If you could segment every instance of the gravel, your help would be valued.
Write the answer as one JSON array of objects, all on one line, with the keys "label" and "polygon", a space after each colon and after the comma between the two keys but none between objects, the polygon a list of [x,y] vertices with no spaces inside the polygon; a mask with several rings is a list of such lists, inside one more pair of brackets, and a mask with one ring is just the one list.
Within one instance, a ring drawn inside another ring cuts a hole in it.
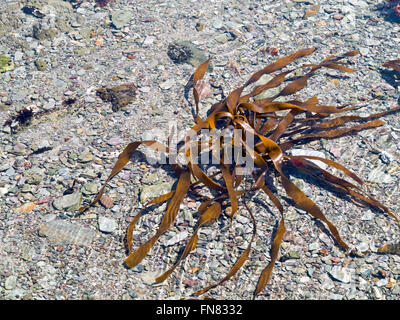
[{"label": "gravel", "polygon": [[[200,228],[197,246],[162,285],[154,285],[154,279],[173,264],[192,234],[197,220],[198,201],[185,200],[173,227],[162,236],[144,260],[132,270],[123,265],[126,254],[124,242],[126,228],[147,200],[171,189],[176,179],[173,172],[164,166],[148,164],[143,153],[137,152],[123,171],[109,183],[102,203],[75,217],[75,210],[83,203],[89,203],[109,174],[118,155],[129,142],[142,139],[155,128],[167,132],[169,121],[177,121],[179,130],[193,126],[193,104],[188,102],[186,87],[196,65],[211,57],[212,65],[204,79],[213,79],[213,93],[202,102],[200,116],[206,115],[207,107],[246,81],[249,75],[280,57],[307,46],[319,49],[304,62],[316,62],[330,55],[358,49],[361,55],[350,59],[358,73],[342,75],[333,70],[323,70],[310,79],[308,86],[296,96],[301,99],[317,96],[322,104],[335,105],[376,99],[357,110],[360,115],[383,111],[398,104],[400,85],[398,75],[382,68],[382,62],[398,58],[400,27],[381,0],[322,1],[316,15],[306,14],[317,2],[292,0],[272,1],[228,0],[216,1],[144,1],[116,0],[103,7],[96,7],[93,1],[85,1],[75,10],[69,1],[60,0],[26,1],[26,5],[36,6],[45,16],[41,18],[24,13],[22,1],[4,0],[0,2],[0,124],[25,107],[45,114],[14,134],[9,126],[0,127],[0,295],[0,299],[180,299],[223,278],[247,245],[252,233],[251,221],[244,209],[240,207],[238,219],[219,218],[218,223]],[[269,283],[256,299],[373,299],[396,300],[400,298],[400,259],[399,255],[377,254],[380,245],[398,242],[399,229],[392,218],[351,202],[316,185],[311,185],[299,175],[292,179],[316,202],[337,227],[344,240],[360,252],[370,250],[367,254],[344,255],[335,245],[323,226],[303,211],[284,203],[287,233]],[[342,163],[365,181],[374,196],[398,215],[400,190],[400,123],[398,114],[386,115],[385,126],[350,136],[303,145],[303,153],[316,154]],[[258,192],[248,203],[255,215],[258,231],[247,262],[234,278],[208,292],[207,297],[219,299],[251,299],[259,275],[270,259],[271,238],[279,216],[267,198]],[[125,106],[115,111],[95,94],[98,88],[117,86],[132,82],[138,89],[135,97]],[[166,207],[165,203],[144,214],[136,225],[133,237],[135,249],[155,232]],[[277,57],[266,53],[265,47],[277,48]],[[172,47],[174,55],[184,52],[187,56],[170,58]],[[72,193],[64,194],[74,183]],[[272,90],[263,95],[270,96],[276,93]]]}]

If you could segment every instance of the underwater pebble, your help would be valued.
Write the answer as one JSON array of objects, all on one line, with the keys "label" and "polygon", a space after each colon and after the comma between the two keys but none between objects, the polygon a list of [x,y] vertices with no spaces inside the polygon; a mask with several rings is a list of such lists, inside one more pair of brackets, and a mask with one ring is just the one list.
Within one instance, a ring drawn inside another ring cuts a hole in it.
[{"label": "underwater pebble", "polygon": [[69,194],[56,199],[54,199],[53,204],[54,207],[59,210],[67,210],[74,211],[78,209],[82,202],[82,193],[78,192],[74,192],[76,193]]},{"label": "underwater pebble", "polygon": [[51,241],[57,243],[67,243],[85,245],[90,245],[95,237],[95,233],[92,229],[81,227],[80,226],[63,220],[55,219],[40,226],[39,231],[39,235],[46,237]]},{"label": "underwater pebble", "polygon": [[103,216],[99,216],[98,220],[99,230],[105,233],[110,233],[117,229],[118,225],[116,221],[114,219],[105,217]]},{"label": "underwater pebble", "polygon": [[329,272],[330,275],[335,279],[341,282],[346,283],[350,283],[350,282],[352,278],[352,274],[348,268],[344,268],[339,266],[334,266]]}]

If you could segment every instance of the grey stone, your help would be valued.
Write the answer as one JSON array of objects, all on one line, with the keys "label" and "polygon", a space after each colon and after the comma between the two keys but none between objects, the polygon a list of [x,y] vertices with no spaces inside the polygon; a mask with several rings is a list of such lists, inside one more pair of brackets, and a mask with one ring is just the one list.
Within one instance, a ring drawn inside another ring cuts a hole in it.
[{"label": "grey stone", "polygon": [[[197,67],[208,59],[205,53],[194,45],[191,41],[176,41],[169,44],[168,49],[168,56],[176,63],[188,63],[195,67]],[[210,71],[212,71],[212,65],[210,62],[208,69]]]},{"label": "grey stone", "polygon": [[86,96],[85,98],[85,102],[88,103],[95,103],[97,101],[96,98],[95,98],[92,96]]},{"label": "grey stone", "polygon": [[64,80],[60,79],[56,79],[55,82],[54,81],[56,87],[62,89],[67,87],[68,85]]},{"label": "grey stone", "polygon": [[120,29],[127,25],[130,21],[132,17],[132,13],[130,11],[126,10],[118,10],[120,11],[113,12],[111,18],[111,20],[114,26],[118,29]]},{"label": "grey stone", "polygon": [[90,39],[91,34],[94,30],[94,28],[89,26],[84,26],[79,29],[79,34],[83,39],[88,40]]},{"label": "grey stone", "polygon": [[26,145],[25,145],[21,143],[17,143],[13,148],[11,152],[12,153],[16,155],[22,155],[26,153]]},{"label": "grey stone", "polygon": [[269,98],[271,98],[277,95],[280,91],[280,89],[278,88],[273,88],[266,90],[255,96],[254,97],[255,100],[259,100]]},{"label": "grey stone", "polygon": [[14,163],[13,161],[8,161],[10,162],[6,162],[0,165],[0,172],[6,171],[7,170],[11,167],[12,167]]},{"label": "grey stone", "polygon": [[55,101],[56,100],[52,99],[50,100],[46,103],[43,106],[44,109],[47,110],[52,110],[55,106]]},{"label": "grey stone", "polygon": [[259,86],[263,85],[267,83],[272,79],[273,79],[273,76],[272,76],[268,74],[265,74],[261,76],[254,84],[254,86]]},{"label": "grey stone", "polygon": [[363,56],[367,56],[369,53],[369,48],[364,47],[360,47],[359,50],[360,54]]},{"label": "grey stone", "polygon": [[52,221],[56,219],[57,215],[55,214],[50,213],[50,214],[45,215],[42,219],[46,222],[48,222]]},{"label": "grey stone", "polygon": [[357,8],[358,7],[364,7],[364,8],[369,6],[365,1],[359,0],[349,0],[349,3],[355,7]]},{"label": "grey stone", "polygon": [[96,235],[95,231],[91,229],[82,227],[64,220],[57,219],[49,222],[45,224],[41,225],[38,232],[40,236],[47,237],[51,242],[67,244],[72,244],[83,245],[87,246],[91,244],[94,239]]},{"label": "grey stone", "polygon": [[34,168],[24,171],[23,175],[26,179],[26,181],[28,184],[32,184],[36,185],[40,184],[43,180],[45,175],[45,169],[39,168]]},{"label": "grey stone", "polygon": [[361,220],[365,221],[370,220],[372,220],[375,216],[375,214],[373,212],[369,211],[365,212],[361,217]]},{"label": "grey stone", "polygon": [[7,277],[5,281],[5,285],[4,286],[6,290],[11,290],[15,288],[17,280],[17,277],[14,275],[10,275],[12,276]]},{"label": "grey stone", "polygon": [[392,294],[395,295],[400,295],[400,286],[398,283],[397,286],[396,284],[392,290]]},{"label": "grey stone", "polygon": [[158,172],[153,172],[155,173],[151,173],[142,177],[141,182],[147,184],[153,184],[159,179],[160,175],[160,173]]},{"label": "grey stone", "polygon": [[148,45],[153,44],[153,43],[156,39],[156,37],[152,36],[147,36],[143,42],[143,45]]},{"label": "grey stone", "polygon": [[82,188],[82,193],[86,195],[92,195],[97,193],[98,192],[98,188],[96,184],[91,182],[87,182],[89,183],[85,183]]},{"label": "grey stone", "polygon": [[365,279],[366,278],[367,278],[371,275],[372,271],[372,270],[368,268],[364,268],[359,271],[361,277]]},{"label": "grey stone", "polygon": [[80,192],[74,192],[76,193],[68,194],[56,199],[53,201],[53,205],[56,209],[61,210],[65,210],[74,211],[78,209],[82,202],[82,193]]},{"label": "grey stone", "polygon": [[340,294],[337,294],[333,293],[330,295],[330,299],[333,300],[342,300],[343,298],[344,297]]},{"label": "grey stone", "polygon": [[0,196],[6,195],[8,193],[8,189],[4,187],[0,187]]},{"label": "grey stone", "polygon": [[361,242],[361,243],[356,246],[358,247],[356,247],[358,251],[363,252],[368,250],[369,248],[369,244],[365,242]]},{"label": "grey stone", "polygon": [[213,18],[212,25],[213,27],[217,29],[219,29],[223,27],[223,21],[219,18],[215,18],[214,20]]},{"label": "grey stone", "polygon": [[140,199],[141,203],[144,203],[153,198],[165,193],[169,192],[172,188],[175,182],[176,181],[169,181],[171,182],[167,182],[155,185],[145,186],[141,186],[140,189]]},{"label": "grey stone", "polygon": [[5,174],[10,177],[13,176],[14,176],[15,172],[15,169],[12,167],[10,167],[10,168],[6,170]]},{"label": "grey stone", "polygon": [[321,247],[320,246],[318,242],[315,242],[308,245],[308,250],[311,251],[317,250]]},{"label": "grey stone", "polygon": [[110,233],[117,229],[118,225],[116,221],[114,219],[105,217],[103,216],[99,216],[98,221],[99,226],[99,230],[105,233]]},{"label": "grey stone", "polygon": [[82,173],[79,175],[82,177],[89,178],[93,179],[97,177],[97,174],[91,169],[87,169]]},{"label": "grey stone", "polygon": [[78,160],[79,158],[79,162],[84,163],[92,161],[93,157],[93,155],[90,151],[86,151],[80,154]]},{"label": "grey stone", "polygon": [[171,246],[187,238],[189,234],[186,230],[176,234],[169,239],[164,243],[167,246]]},{"label": "grey stone", "polygon": [[20,51],[16,51],[14,55],[14,61],[21,61],[24,55],[24,53]]},{"label": "grey stone", "polygon": [[351,274],[350,269],[343,267],[338,266],[334,266],[329,272],[329,273],[334,279],[344,283],[350,283],[351,279]]},{"label": "grey stone", "polygon": [[115,146],[121,144],[123,142],[122,138],[118,137],[114,137],[110,138],[110,139],[106,141],[106,143],[112,146]]},{"label": "grey stone", "polygon": [[149,271],[141,274],[140,276],[144,283],[148,285],[159,286],[167,283],[165,282],[158,284],[155,283],[155,279],[163,273],[162,270],[157,270],[155,271]]},{"label": "grey stone", "polygon": [[221,33],[223,34],[219,34],[214,37],[214,40],[220,43],[224,44],[228,42],[231,38],[227,33]]},{"label": "grey stone", "polygon": [[193,227],[195,225],[195,221],[194,221],[192,213],[188,210],[185,210],[183,214],[184,214],[184,220],[188,222],[189,224],[189,226]]},{"label": "grey stone", "polygon": [[169,79],[168,79],[160,84],[160,88],[164,90],[168,90],[169,89],[174,85],[175,81],[175,80],[171,78]]},{"label": "grey stone", "polygon": [[367,179],[370,182],[380,183],[387,184],[392,183],[394,180],[394,178],[390,175],[384,173],[382,169],[378,167],[370,171],[370,172]]},{"label": "grey stone", "polygon": [[27,261],[29,261],[27,262],[32,261],[32,258],[34,254],[34,249],[30,247],[24,247],[23,249],[22,256],[21,256],[23,260]]}]

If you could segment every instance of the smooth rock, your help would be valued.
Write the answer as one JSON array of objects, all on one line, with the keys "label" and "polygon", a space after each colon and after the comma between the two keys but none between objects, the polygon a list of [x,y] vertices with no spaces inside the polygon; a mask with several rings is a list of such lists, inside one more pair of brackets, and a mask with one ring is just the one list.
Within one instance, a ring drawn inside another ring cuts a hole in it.
[{"label": "smooth rock", "polygon": [[369,248],[369,244],[365,242],[362,242],[356,246],[357,250],[361,252],[367,251]]},{"label": "smooth rock", "polygon": [[74,192],[76,193],[68,194],[56,199],[53,201],[53,205],[56,209],[61,210],[66,210],[73,211],[77,210],[80,206],[82,202],[82,193],[80,192]]},{"label": "smooth rock", "polygon": [[91,182],[87,182],[89,183],[85,183],[82,188],[82,193],[86,195],[90,195],[97,194],[98,190],[98,188],[96,184]]},{"label": "smooth rock", "polygon": [[38,232],[40,236],[46,237],[52,242],[66,244],[74,244],[83,245],[87,246],[91,244],[94,239],[96,235],[95,231],[91,229],[82,227],[64,220],[57,219],[49,222],[45,224],[41,225]]},{"label": "smooth rock", "polygon": [[329,272],[329,273],[334,279],[344,283],[350,283],[352,274],[351,275],[350,269],[343,267],[338,266],[334,266]]},{"label": "smooth rock", "polygon": [[[207,55],[201,50],[195,46],[192,42],[188,41],[176,41],[169,44],[167,53],[170,59],[175,63],[190,63],[193,67],[197,67],[208,59]],[[208,71],[212,71],[213,67],[211,62],[208,67]]]},{"label": "smooth rock", "polygon": [[12,153],[16,155],[22,155],[26,153],[26,145],[25,145],[21,143],[17,143],[12,150]]},{"label": "smooth rock", "polygon": [[37,185],[41,183],[43,180],[45,176],[45,173],[46,169],[38,168],[34,168],[24,171],[23,175],[26,179],[26,183],[31,184]]},{"label": "smooth rock", "polygon": [[49,213],[51,214],[46,214],[42,219],[47,223],[56,219],[57,215],[55,214]]},{"label": "smooth rock", "polygon": [[113,13],[112,12],[111,20],[114,26],[118,29],[120,29],[127,25],[130,21],[132,17],[132,13],[130,11],[126,10],[120,10]]},{"label": "smooth rock", "polygon": [[4,286],[6,290],[10,290],[14,289],[16,285],[17,277],[13,275],[12,275],[8,277],[7,277],[5,281],[5,285]]},{"label": "smooth rock", "polygon": [[219,29],[223,27],[223,21],[219,18],[215,18],[214,20],[213,18],[212,25],[213,27],[217,29]]},{"label": "smooth rock", "polygon": [[107,144],[113,146],[115,146],[120,144],[124,141],[119,137],[114,137],[110,138],[108,141],[107,139]]},{"label": "smooth rock", "polygon": [[263,85],[267,83],[274,78],[272,77],[274,76],[272,76],[268,74],[265,74],[261,76],[254,84],[254,86],[259,86]]},{"label": "smooth rock", "polygon": [[169,79],[168,79],[160,84],[160,88],[164,90],[168,90],[169,89],[174,85],[175,81],[175,80],[171,78]]},{"label": "smooth rock", "polygon": [[165,242],[164,244],[167,246],[171,246],[187,238],[189,234],[188,233],[186,230],[176,234]]},{"label": "smooth rock", "polygon": [[141,274],[140,276],[144,283],[148,285],[159,286],[167,283],[165,282],[158,284],[155,283],[155,279],[163,273],[163,271],[161,270],[157,270],[155,271],[149,271]]},{"label": "smooth rock", "polygon": [[368,220],[372,220],[375,216],[375,214],[373,212],[369,211],[365,212],[361,217],[361,220],[365,221]]},{"label": "smooth rock", "polygon": [[269,98],[271,98],[277,95],[280,91],[280,89],[278,88],[270,88],[272,89],[268,89],[255,96],[254,95],[254,100],[259,100]]},{"label": "smooth rock", "polygon": [[43,108],[48,111],[48,110],[52,110],[55,106],[55,100],[53,99],[51,99],[43,105]]},{"label": "smooth rock", "polygon": [[98,221],[99,226],[99,230],[105,233],[110,233],[117,229],[118,225],[116,221],[114,219],[105,217],[103,216],[99,216]]},{"label": "smooth rock", "polygon": [[381,168],[378,167],[370,171],[370,172],[367,179],[370,182],[380,183],[387,184],[392,183],[394,180],[394,178],[390,175],[384,173]]},{"label": "smooth rock", "polygon": [[144,45],[148,45],[153,44],[153,43],[156,39],[156,37],[152,36],[147,36],[144,41],[143,44]]},{"label": "smooth rock", "polygon": [[320,246],[318,242],[315,242],[308,245],[308,250],[311,251],[317,250],[321,247]]},{"label": "smooth rock", "polygon": [[14,55],[14,61],[21,61],[24,55],[24,53],[20,51],[16,51]]},{"label": "smooth rock", "polygon": [[79,162],[84,163],[92,161],[93,157],[93,154],[89,151],[85,151],[87,152],[83,152],[79,157]]},{"label": "smooth rock", "polygon": [[8,189],[4,187],[0,187],[0,196],[6,195],[8,193]]},{"label": "smooth rock", "polygon": [[231,38],[227,33],[221,33],[223,34],[216,35],[213,39],[219,43],[224,44],[228,42]]},{"label": "smooth rock", "polygon": [[169,192],[172,188],[175,182],[176,181],[169,181],[171,182],[167,182],[155,185],[145,186],[141,186],[140,189],[140,199],[141,203],[144,203],[153,198],[165,193]]}]

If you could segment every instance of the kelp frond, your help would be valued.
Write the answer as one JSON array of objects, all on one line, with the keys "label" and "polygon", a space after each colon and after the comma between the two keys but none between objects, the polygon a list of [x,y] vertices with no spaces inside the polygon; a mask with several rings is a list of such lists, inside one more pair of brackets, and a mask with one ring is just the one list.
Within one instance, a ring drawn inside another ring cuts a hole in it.
[{"label": "kelp frond", "polygon": [[[144,208],[156,204],[168,202],[167,208],[155,234],[142,245],[137,248],[133,242],[133,234],[135,226],[141,216],[143,209],[134,218],[127,229],[127,244],[129,255],[125,261],[127,267],[133,268],[143,260],[160,237],[173,225],[179,211],[180,204],[196,185],[204,185],[215,192],[215,197],[203,196],[203,201],[198,209],[198,221],[181,255],[174,265],[154,281],[159,283],[165,281],[191,252],[196,249],[199,229],[216,221],[223,213],[233,220],[238,212],[238,205],[241,200],[247,210],[253,226],[253,232],[248,247],[242,252],[225,277],[219,281],[193,294],[197,296],[226,281],[238,272],[250,255],[252,244],[256,235],[256,220],[247,205],[245,196],[258,190],[262,190],[280,213],[280,221],[272,242],[270,260],[261,273],[253,295],[258,295],[265,287],[269,280],[279,252],[285,230],[284,208],[277,194],[268,187],[269,172],[275,172],[280,178],[273,181],[278,181],[296,206],[325,224],[339,247],[348,252],[351,248],[342,238],[336,226],[327,218],[318,205],[293,183],[285,173],[284,168],[289,167],[311,176],[356,200],[380,210],[399,222],[395,214],[365,191],[364,183],[356,174],[337,162],[316,156],[290,156],[290,148],[298,143],[325,138],[334,138],[383,125],[384,121],[376,119],[398,110],[400,106],[365,117],[356,115],[341,115],[345,112],[357,108],[350,105],[335,106],[320,104],[318,98],[314,96],[304,101],[284,99],[306,87],[309,79],[319,70],[324,68],[347,73],[355,72],[346,62],[347,58],[357,55],[359,51],[350,51],[340,55],[327,57],[318,64],[305,64],[290,68],[286,68],[299,59],[311,55],[315,48],[307,48],[281,58],[251,75],[244,85],[233,90],[226,98],[211,106],[209,115],[203,120],[199,115],[199,105],[201,97],[196,85],[204,76],[208,68],[209,60],[200,65],[193,74],[193,91],[196,115],[195,123],[177,149],[154,140],[144,141],[135,141],[127,145],[120,155],[109,176],[93,201],[88,206],[78,209],[82,212],[99,201],[108,182],[125,167],[138,147],[142,145],[167,154],[179,154],[185,156],[186,164],[175,163],[171,164],[178,178],[175,190],[155,198],[146,203]],[[251,160],[253,165],[250,171],[246,171],[242,163],[235,158],[231,161],[225,161],[226,146],[239,148],[239,156],[244,156]],[[217,170],[211,175],[198,164],[198,158],[204,153],[219,161],[214,164]],[[206,140],[201,136],[204,129],[219,132],[224,130],[240,132],[239,139],[227,140],[221,135],[209,135]],[[281,87],[278,94],[270,98],[255,100],[255,96],[267,89]],[[312,160],[317,160],[341,172],[346,179],[334,175],[316,165]],[[273,74],[272,78],[265,84],[253,86],[264,74]],[[248,176],[252,181],[250,187],[245,185]],[[302,75],[297,77],[289,76],[295,74],[300,69]],[[387,65],[395,68],[399,65],[391,63]],[[247,88],[250,93],[242,94]],[[348,126],[352,122],[360,123]],[[286,114],[282,115],[284,109]]]}]

